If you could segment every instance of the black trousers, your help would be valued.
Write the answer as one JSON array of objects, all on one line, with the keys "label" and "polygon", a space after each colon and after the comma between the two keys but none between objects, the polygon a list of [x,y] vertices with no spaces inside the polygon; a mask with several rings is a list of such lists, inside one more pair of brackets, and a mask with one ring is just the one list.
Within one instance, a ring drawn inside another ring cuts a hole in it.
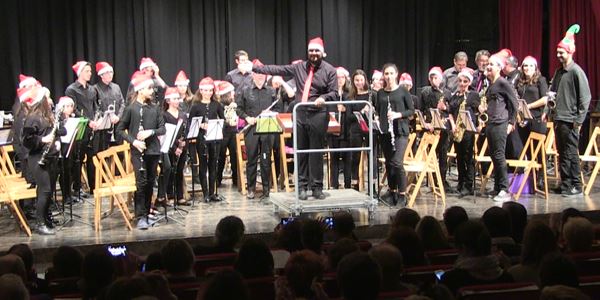
[{"label": "black trousers", "polygon": [[387,172],[387,177],[389,189],[402,192],[406,191],[407,179],[403,164],[404,155],[408,144],[408,136],[395,136],[394,142],[394,146],[392,146],[390,134],[381,135],[381,146],[386,161],[385,164]]},{"label": "black trousers", "polygon": [[192,174],[192,178],[193,180],[197,180],[199,175],[198,168],[198,155],[197,148],[195,143],[189,143],[194,140],[189,140],[185,142],[187,143],[186,147],[188,151],[187,152],[190,159],[189,161]]},{"label": "black trousers", "polygon": [[447,170],[447,163],[448,159],[447,154],[449,150],[451,143],[451,132],[448,130],[441,130],[439,137],[440,139],[436,148],[436,154],[437,152],[439,166],[442,179],[444,186],[447,182],[446,180]]},{"label": "black trousers", "polygon": [[582,186],[580,165],[578,151],[580,130],[573,129],[573,123],[561,121],[554,121],[557,150],[559,154],[559,164],[561,180],[561,190],[566,191],[572,188],[576,188],[581,189]]},{"label": "black trousers", "polygon": [[186,152],[185,147],[179,157],[175,155],[174,151],[170,151],[169,154],[162,154],[161,176],[159,177],[158,198],[165,198],[165,194],[170,198],[174,198],[177,200],[183,199],[184,187],[184,179],[183,172],[185,165]]},{"label": "black trousers", "polygon": [[44,166],[40,166],[38,163],[41,157],[41,153],[30,155],[28,159],[28,167],[34,177],[36,184],[36,192],[37,196],[36,207],[36,219],[39,225],[44,223],[49,211],[49,207],[52,201],[52,195],[55,189],[57,177],[57,161],[55,157],[46,157],[46,162]]},{"label": "black trousers", "polygon": [[256,134],[255,129],[257,127],[251,127],[246,133],[245,140],[247,159],[246,169],[247,185],[248,190],[255,190],[257,178],[257,168],[259,157],[260,159],[261,176],[263,191],[268,191],[271,186],[271,157],[274,141],[274,134]]},{"label": "black trousers", "polygon": [[458,171],[458,190],[465,188],[469,190],[473,190],[474,176],[474,141],[475,137],[474,133],[470,132],[465,132],[462,140],[460,143],[454,142],[455,149],[456,153],[457,167]]},{"label": "black trousers", "polygon": [[499,192],[502,190],[508,191],[508,183],[507,168],[505,150],[506,148],[507,134],[506,134],[508,123],[507,122],[499,124],[487,124],[486,129],[486,136],[488,137],[489,151],[494,169],[494,191]]},{"label": "black trousers", "polygon": [[[331,187],[335,189],[339,189],[339,173],[341,167],[344,174],[344,188],[351,188],[352,170],[352,152],[331,152],[330,155],[331,159],[330,166],[331,167],[330,174]],[[336,136],[329,136],[328,139],[329,148],[343,148],[350,147],[350,141]]]},{"label": "black trousers", "polygon": [[[158,155],[143,155],[143,163],[142,160],[142,155],[136,150],[131,150],[131,159],[135,172],[136,186],[137,190],[134,197],[135,201],[135,213],[136,217],[141,217],[149,214],[153,192],[154,183],[156,179],[158,165],[160,156]],[[142,164],[145,170],[141,171]]]},{"label": "black trousers", "polygon": [[196,150],[198,154],[199,160],[199,174],[200,182],[204,196],[205,197],[213,196],[216,193],[217,163],[219,153],[220,143],[218,142],[213,142],[207,143],[202,140],[198,140],[196,144]]},{"label": "black trousers", "polygon": [[232,182],[234,185],[237,184],[237,160],[236,137],[236,132],[230,131],[225,129],[223,133],[223,139],[221,142],[219,161],[217,175],[217,183],[220,184],[222,180],[224,168],[225,167],[226,155],[227,150],[229,150],[230,161],[231,165],[232,175]]},{"label": "black trousers", "polygon": [[[298,149],[323,149],[325,144],[325,138],[328,126],[328,116],[326,112],[313,112],[299,111],[297,117],[298,117],[297,132],[297,145]],[[314,190],[322,190],[323,186],[323,153],[312,153],[310,154],[298,154],[298,176],[299,180],[298,185],[301,190],[307,190],[309,187]]]}]

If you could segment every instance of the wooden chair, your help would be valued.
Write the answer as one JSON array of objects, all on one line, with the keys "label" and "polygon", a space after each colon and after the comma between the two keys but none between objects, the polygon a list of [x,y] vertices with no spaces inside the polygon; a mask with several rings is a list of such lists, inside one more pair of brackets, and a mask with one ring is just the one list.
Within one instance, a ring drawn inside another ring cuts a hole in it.
[{"label": "wooden chair", "polygon": [[10,153],[14,151],[14,149],[12,145],[7,145],[0,147],[0,171],[4,176],[11,177],[21,177],[21,174],[17,172],[11,159],[10,154]]},{"label": "wooden chair", "polygon": [[[243,195],[247,195],[247,186],[246,167],[247,159],[245,142],[244,137],[244,133],[236,133],[236,142],[237,158],[238,166],[237,170],[238,174],[238,191]],[[275,159],[273,154],[271,152],[271,192],[277,192],[277,178],[275,164]]]},{"label": "wooden chair", "polygon": [[28,224],[23,211],[17,202],[21,200],[36,198],[37,194],[35,188],[31,188],[30,185],[20,178],[18,177],[6,176],[0,171],[0,204],[6,204],[12,212],[28,236],[32,236],[31,230]]},{"label": "wooden chair", "polygon": [[[491,158],[486,152],[488,148],[488,140],[486,136],[481,148],[475,153],[475,166],[477,171],[479,172],[480,176],[479,175],[481,185],[480,188],[481,193],[485,192],[486,188],[486,184],[491,177],[493,170],[493,166]],[[483,168],[483,163],[489,163],[488,170],[484,175]]]},{"label": "wooden chair", "polygon": [[[126,170],[118,156],[119,151],[113,147],[98,153],[93,159],[96,174],[96,184],[94,192],[95,208],[94,221],[95,229],[98,233],[100,226],[102,198],[110,197],[115,205],[119,208],[128,229],[132,231],[131,219],[133,218],[127,206],[127,202],[123,195],[135,192],[136,188],[134,175],[127,174]],[[111,168],[112,163],[119,171],[120,176],[116,176]],[[130,146],[127,145],[123,146],[117,146],[119,150]]]},{"label": "wooden chair", "polygon": [[[508,166],[514,168],[514,175],[509,184],[510,187],[517,176],[516,175],[520,167],[524,170],[523,179],[516,194],[514,196],[515,200],[518,200],[527,182],[530,174],[533,174],[533,178],[534,192],[542,194],[547,201],[548,197],[548,191],[547,178],[546,165],[545,142],[546,136],[542,134],[534,132],[531,132],[518,159],[516,160],[507,160]],[[537,172],[540,171],[543,173],[544,181],[544,190],[538,190],[537,185]],[[537,162],[539,157],[543,161]]]},{"label": "wooden chair", "polygon": [[552,159],[554,166],[554,174],[551,176],[548,178],[556,181],[560,181],[560,172],[558,160],[558,153],[555,140],[555,133],[554,129],[553,122],[547,122],[547,133],[545,143],[545,151],[548,158]]},{"label": "wooden chair", "polygon": [[[410,194],[410,198],[408,202],[408,207],[412,207],[425,177],[427,174],[436,202],[438,197],[440,197],[445,205],[445,193],[436,153],[436,148],[439,141],[439,135],[432,133],[425,133],[415,154],[414,160],[410,161],[404,162],[404,168],[407,175],[413,174],[417,179],[415,184],[411,184],[407,189],[407,195]],[[412,192],[408,192],[412,186]]]},{"label": "wooden chair", "polygon": [[597,140],[600,135],[600,127],[595,127],[595,128],[591,136],[585,151],[584,154],[579,156],[580,160],[583,164],[587,163],[593,165],[593,168],[589,180],[585,183],[585,177],[581,173],[582,182],[585,188],[584,193],[585,195],[589,195],[594,184],[596,178],[600,169],[600,152],[598,148],[598,144]]}]

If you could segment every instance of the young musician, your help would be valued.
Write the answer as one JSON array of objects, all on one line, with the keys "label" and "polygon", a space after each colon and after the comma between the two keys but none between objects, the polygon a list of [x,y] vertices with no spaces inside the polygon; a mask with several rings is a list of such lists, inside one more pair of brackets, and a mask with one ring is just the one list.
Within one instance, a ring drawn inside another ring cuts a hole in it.
[{"label": "young musician", "polygon": [[[456,189],[459,193],[459,197],[473,194],[474,176],[474,144],[475,136],[474,132],[465,130],[465,125],[469,120],[459,121],[459,113],[462,108],[470,113],[471,121],[476,127],[477,121],[477,117],[476,113],[480,102],[478,93],[474,91],[469,91],[469,87],[473,79],[471,72],[464,70],[457,75],[457,91],[452,96],[449,101],[449,112],[457,124],[453,129],[453,137],[456,155],[458,174],[458,185]],[[462,137],[458,137],[461,133]]]},{"label": "young musician", "polygon": [[[350,115],[356,119],[352,114],[351,105],[342,105],[338,104],[336,108],[329,105],[328,110],[334,113],[340,124],[340,135],[328,134],[328,143],[330,148],[345,148],[350,146],[350,135],[348,123]],[[333,152],[329,153],[331,160],[330,180],[333,189],[339,189],[339,179],[340,163],[342,164],[344,175],[344,188],[351,188],[352,172],[352,152]],[[349,72],[343,67],[336,67],[337,81],[337,101],[342,101],[347,100],[351,85],[349,77]],[[353,169],[358,170],[358,168]]]},{"label": "young musician", "polygon": [[[199,84],[199,88],[194,97],[193,104],[190,111],[189,118],[189,123],[195,117],[203,116],[196,142],[196,149],[200,158],[199,165],[200,165],[199,172],[200,183],[203,191],[205,202],[215,201],[219,201],[216,192],[216,184],[217,162],[219,151],[219,142],[206,142],[205,135],[208,128],[208,120],[225,118],[223,107],[216,99],[214,91],[214,83],[213,79],[209,77],[204,77]],[[208,182],[207,179],[207,172],[208,174]]]},{"label": "young musician", "polygon": [[40,234],[45,235],[54,235],[55,231],[51,227],[53,226],[48,217],[49,213],[49,209],[52,199],[52,193],[56,184],[57,175],[56,160],[58,154],[58,150],[54,142],[56,137],[64,134],[64,130],[59,130],[52,112],[43,87],[36,86],[19,89],[17,93],[21,101],[29,102],[31,108],[25,120],[22,135],[23,144],[28,150],[28,167],[35,178],[37,199],[36,206],[36,223],[34,230]]},{"label": "young musician", "polygon": [[531,120],[527,120],[527,124],[523,127],[519,126],[518,130],[522,141],[526,141],[531,131],[543,134],[546,134],[547,129],[546,122],[541,121],[541,116],[547,101],[546,95],[548,91],[548,87],[546,79],[539,71],[536,59],[530,56],[524,58],[522,63],[519,77],[516,88],[520,99],[524,99],[533,117]]},{"label": "young musician", "polygon": [[[486,135],[488,138],[489,147],[494,170],[494,190],[488,194],[492,196],[494,201],[503,202],[511,200],[511,196],[508,190],[507,167],[505,154],[507,137],[514,129],[516,120],[517,106],[516,95],[514,91],[514,87],[505,79],[501,77],[501,71],[505,65],[505,59],[498,54],[494,54],[490,58],[486,72],[490,85],[486,92],[488,121],[486,125]],[[479,111],[483,113],[484,109],[480,104]]]},{"label": "young musician", "polygon": [[165,134],[164,120],[156,104],[153,103],[154,83],[151,77],[137,70],[133,75],[131,81],[132,90],[131,101],[124,111],[123,116],[117,127],[117,133],[126,141],[131,144],[131,160],[135,170],[135,175],[137,191],[135,193],[135,215],[140,218],[137,224],[137,228],[144,230],[152,226],[155,220],[155,216],[150,214],[150,206],[153,193],[153,188],[156,177],[157,168],[160,156],[160,144],[158,136]]},{"label": "young musician", "polygon": [[388,171],[388,182],[389,190],[381,199],[388,201],[394,204],[406,205],[406,188],[407,180],[403,164],[404,156],[408,142],[409,128],[409,122],[408,118],[414,114],[414,109],[413,102],[407,91],[398,85],[398,70],[395,64],[389,63],[383,66],[384,86],[378,93],[378,106],[377,111],[379,113],[382,131],[386,132],[381,141],[384,154],[386,161],[386,168]]},{"label": "young musician", "polygon": [[168,154],[163,153],[161,171],[162,176],[159,180],[159,185],[157,201],[162,204],[166,200],[165,193],[169,199],[173,199],[180,205],[186,205],[188,204],[184,197],[184,181],[183,172],[185,164],[186,152],[186,144],[184,140],[185,128],[188,122],[186,114],[180,110],[181,99],[176,87],[167,87],[165,94],[165,109],[162,114],[165,124],[171,124],[176,126],[180,121],[181,123],[179,130],[175,135],[175,140]]},{"label": "young musician", "polygon": [[[59,161],[60,179],[59,183],[61,188],[63,200],[65,203],[78,202],[78,198],[72,196],[71,192],[73,180],[70,170],[72,170],[74,162],[73,158],[76,154],[78,150],[78,146],[76,142],[70,143],[65,143],[61,141],[61,156]],[[62,111],[59,120],[61,127],[64,127],[68,119],[76,115],[74,108],[74,101],[69,97],[65,96],[60,98],[56,108],[57,111]]]},{"label": "young musician", "polygon": [[[111,65],[106,62],[96,62],[96,71],[100,79],[94,86],[97,91],[98,99],[98,110],[101,114],[100,115],[102,118],[107,111],[112,111],[109,116],[111,124],[114,126],[118,123],[125,107],[125,101],[119,85],[113,83],[114,71]],[[95,131],[94,136],[96,145],[96,151],[102,151],[109,148],[113,134],[113,127],[105,130],[99,130]],[[122,143],[121,139],[114,137],[118,144]]]},{"label": "young musician", "polygon": [[[177,75],[174,84],[176,87],[180,97],[180,111],[188,116],[192,106],[192,102],[194,95],[191,90],[189,84],[190,81],[184,71],[180,70]],[[200,184],[198,172],[197,154],[195,144],[187,143],[187,152],[189,156],[190,160],[190,167],[192,174],[192,179],[194,182],[194,184]]]},{"label": "young musician", "polygon": [[[232,84],[226,81],[215,81],[216,96],[224,111],[225,119],[223,130],[223,139],[220,143],[219,161],[217,168],[217,186],[220,187],[222,183],[223,174],[228,150],[229,154],[231,170],[232,185],[237,186],[237,178],[238,172],[237,167],[238,165],[237,158],[236,135],[238,131],[238,120],[239,118],[236,111],[238,106],[235,100],[235,96],[229,98],[229,86],[233,86]],[[226,90],[219,90],[220,87]],[[221,97],[222,94],[225,97]]]},{"label": "young musician", "polygon": [[[157,103],[161,105],[164,99],[164,93],[167,86],[163,79],[161,78],[160,74],[160,70],[157,64],[150,57],[144,57],[140,60],[139,71],[152,79],[154,88],[154,93],[152,97],[152,102]],[[127,91],[127,98],[130,99],[130,95],[134,93],[134,85],[130,84]]]}]

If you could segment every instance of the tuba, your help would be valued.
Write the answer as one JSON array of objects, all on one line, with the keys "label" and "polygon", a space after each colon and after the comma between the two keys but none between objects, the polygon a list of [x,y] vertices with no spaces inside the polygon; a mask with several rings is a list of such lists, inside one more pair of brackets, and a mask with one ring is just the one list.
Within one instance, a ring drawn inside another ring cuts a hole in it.
[{"label": "tuba", "polygon": [[456,129],[454,133],[453,134],[453,138],[455,142],[459,143],[462,141],[466,129],[465,120],[464,121],[462,115],[460,112],[466,110],[466,103],[467,93],[469,92],[465,92],[462,100],[459,106],[459,111],[457,118],[456,125]]}]

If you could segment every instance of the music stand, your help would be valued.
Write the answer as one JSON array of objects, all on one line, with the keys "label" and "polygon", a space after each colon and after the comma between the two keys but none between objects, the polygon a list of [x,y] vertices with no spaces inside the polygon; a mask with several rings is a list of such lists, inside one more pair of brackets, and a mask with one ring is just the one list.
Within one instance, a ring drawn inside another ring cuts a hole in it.
[{"label": "music stand", "polygon": [[431,125],[432,125],[434,129],[442,130],[446,130],[447,129],[444,121],[442,117],[441,116],[439,109],[435,108],[430,108],[430,112],[432,116],[432,120]]},{"label": "music stand", "polygon": [[428,128],[430,124],[428,123],[426,123],[423,113],[420,110],[416,109],[415,108],[415,113],[417,116],[418,122],[422,129],[422,130],[426,130],[427,126]]},{"label": "music stand", "polygon": [[[189,142],[193,140],[196,141],[199,134],[200,125],[203,119],[202,115],[197,117],[193,117],[190,121],[190,125],[188,129],[184,139],[189,148],[196,147]],[[192,190],[191,194],[192,200],[192,207],[194,206],[196,198],[195,195],[196,190],[195,189],[195,184],[193,176],[193,170],[192,173]],[[194,158],[192,157],[192,153],[191,149],[188,149],[187,154],[191,162],[191,168],[194,169]]]},{"label": "music stand", "polygon": [[277,120],[277,112],[266,112],[260,114],[257,118],[256,122],[256,126],[255,133],[258,134],[274,134],[283,132],[282,128]]},{"label": "music stand", "polygon": [[[224,119],[207,119],[207,127],[206,132],[204,136],[207,147],[215,147],[216,159],[216,166],[219,166],[219,161],[220,143],[223,139],[223,135]],[[218,193],[218,186],[215,180],[215,196],[220,202],[226,199]],[[209,172],[210,175],[210,169]]]},{"label": "music stand", "polygon": [[11,145],[13,142],[13,138],[11,135],[11,129],[10,127],[8,128],[1,128],[0,131],[0,146]]},{"label": "music stand", "polygon": [[518,99],[518,112],[523,118],[523,120],[529,120],[534,119],[532,114],[529,108],[528,107],[527,102],[523,99]]},{"label": "music stand", "polygon": [[472,119],[470,111],[466,110],[460,110],[459,113],[463,121],[463,124],[465,124],[465,130],[469,132],[473,132],[473,133],[477,132],[477,128],[474,123]]},{"label": "music stand", "polygon": [[[165,135],[161,136],[160,143],[161,141],[161,150],[160,148],[161,155],[168,155],[174,144],[177,135],[182,125],[183,121],[179,120],[176,126],[169,123],[165,124],[166,131]],[[169,172],[171,177],[175,180],[176,167],[178,162],[172,163],[170,170],[165,170],[165,172]],[[175,212],[179,213],[181,217],[184,217],[180,210],[184,211],[186,214],[188,211],[181,209],[177,209],[177,199],[174,200],[173,207]],[[167,208],[165,204],[165,214],[154,222],[159,222],[164,218],[168,224],[169,218],[167,212]],[[170,219],[180,225],[184,225],[184,222],[172,216]],[[165,184],[165,193],[168,186],[169,186],[169,182],[164,182],[164,176],[161,171],[161,175],[163,178],[163,184]],[[176,189],[175,185],[172,186],[174,192]]]}]

